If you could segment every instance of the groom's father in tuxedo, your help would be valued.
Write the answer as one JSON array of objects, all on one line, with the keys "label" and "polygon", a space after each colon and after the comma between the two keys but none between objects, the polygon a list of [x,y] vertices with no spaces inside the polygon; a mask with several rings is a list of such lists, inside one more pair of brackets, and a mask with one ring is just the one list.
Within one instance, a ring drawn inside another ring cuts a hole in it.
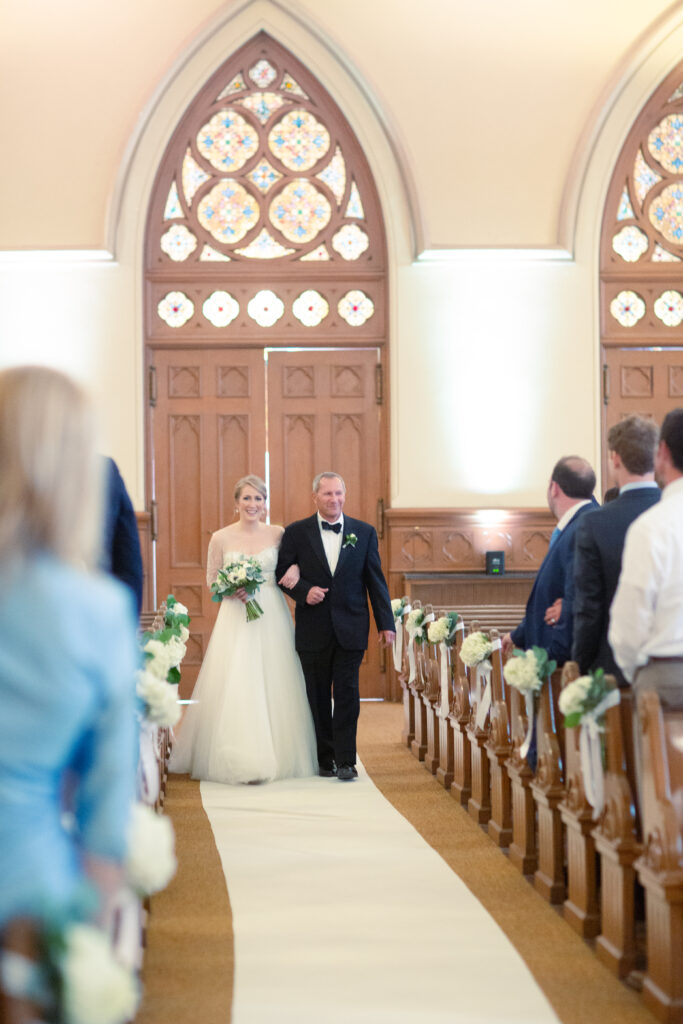
[{"label": "groom's father in tuxedo", "polygon": [[359,671],[369,634],[368,596],[381,640],[390,645],[394,639],[394,620],[387,586],[381,568],[376,531],[370,524],[343,515],[346,492],[344,481],[336,472],[320,473],[313,482],[313,498],[317,511],[313,516],[293,523],[286,528],[281,542],[276,578],[280,579],[290,566],[298,564],[300,572],[299,582],[284,592],[296,599],[295,642],[303,670],[316,733],[320,774],[350,781],[356,776],[356,729],[360,706],[359,689]]}]

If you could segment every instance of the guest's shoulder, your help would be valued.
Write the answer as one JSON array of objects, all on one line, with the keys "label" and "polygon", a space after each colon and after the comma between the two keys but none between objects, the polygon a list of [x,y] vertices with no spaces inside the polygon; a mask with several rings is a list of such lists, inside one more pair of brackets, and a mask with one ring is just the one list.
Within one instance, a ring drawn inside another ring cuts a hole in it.
[{"label": "guest's shoulder", "polygon": [[129,589],[111,576],[101,573],[90,573],[49,557],[38,559],[28,571],[27,583],[32,587],[37,601],[41,603],[45,613],[50,606],[57,617],[64,611],[73,619],[79,622],[82,630],[86,633],[91,629],[118,622],[129,623],[134,619],[132,600]]}]

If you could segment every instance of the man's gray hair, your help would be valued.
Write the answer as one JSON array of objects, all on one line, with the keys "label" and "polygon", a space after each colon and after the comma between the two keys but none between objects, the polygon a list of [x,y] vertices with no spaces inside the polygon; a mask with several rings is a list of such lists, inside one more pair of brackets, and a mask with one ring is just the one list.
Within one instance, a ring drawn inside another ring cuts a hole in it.
[{"label": "man's gray hair", "polygon": [[346,492],[345,482],[339,473],[332,471],[323,471],[315,476],[312,488],[314,495],[319,489],[321,480],[335,478],[339,479],[342,485],[344,492]]}]

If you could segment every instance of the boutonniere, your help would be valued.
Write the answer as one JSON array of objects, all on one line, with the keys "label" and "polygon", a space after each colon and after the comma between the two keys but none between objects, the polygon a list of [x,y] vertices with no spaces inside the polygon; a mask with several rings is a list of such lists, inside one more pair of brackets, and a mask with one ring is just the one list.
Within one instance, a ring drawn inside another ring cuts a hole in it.
[{"label": "boutonniere", "polygon": [[355,548],[357,541],[357,536],[353,533],[345,534],[343,547],[345,548],[349,546]]}]

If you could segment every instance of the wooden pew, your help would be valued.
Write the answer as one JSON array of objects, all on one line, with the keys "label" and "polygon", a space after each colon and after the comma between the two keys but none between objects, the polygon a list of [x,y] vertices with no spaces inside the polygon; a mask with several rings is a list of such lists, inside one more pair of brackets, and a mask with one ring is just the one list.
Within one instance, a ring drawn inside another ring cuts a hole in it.
[{"label": "wooden pew", "polygon": [[635,890],[635,861],[643,850],[638,836],[636,808],[630,778],[635,777],[633,765],[629,766],[629,752],[632,748],[633,724],[631,690],[620,690],[620,705],[607,710],[605,726],[606,762],[605,785],[605,806],[599,821],[593,832],[597,851],[600,857],[601,891],[600,895],[601,931],[596,942],[596,955],[618,977],[625,978],[636,967],[636,940],[634,894]]},{"label": "wooden pew", "polygon": [[[564,919],[584,938],[594,938],[600,930],[600,918],[597,885],[597,856],[593,831],[595,823],[593,808],[586,797],[580,755],[580,736],[581,726],[565,730],[565,769],[566,791],[559,804],[559,811],[566,830],[567,844],[567,895],[563,908]],[[561,674],[561,684],[563,688],[581,676],[577,662],[566,662]]]},{"label": "wooden pew", "polygon": [[[488,824],[488,834],[499,847],[508,847],[512,838],[512,814],[511,781],[506,765],[512,750],[510,735],[510,714],[508,689],[503,676],[502,648],[498,648],[492,652],[492,704],[490,716],[490,733],[485,745],[489,763],[491,802],[491,814]],[[495,630],[490,635],[495,636]]]},{"label": "wooden pew", "polygon": [[559,725],[560,716],[557,704],[561,674],[558,669],[540,690],[536,723],[536,734],[538,758],[536,773],[531,783],[531,787],[536,807],[538,831],[538,864],[534,877],[534,886],[552,904],[564,902],[565,896],[563,827],[559,806],[565,794],[563,770],[563,730]]},{"label": "wooden pew", "polygon": [[460,620],[452,653],[453,681],[453,700],[449,722],[453,731],[453,748],[454,752],[453,777],[450,792],[462,807],[467,807],[471,794],[471,754],[469,737],[467,731],[471,713],[469,671],[458,656],[464,637],[464,620]]},{"label": "wooden pew", "polygon": [[510,687],[510,727],[511,753],[505,764],[511,783],[512,817],[512,839],[509,850],[509,857],[512,864],[523,874],[533,874],[537,867],[538,861],[536,835],[536,810],[531,785],[534,775],[526,757],[522,755],[522,747],[527,734],[528,722],[524,697],[516,688]]},{"label": "wooden pew", "polygon": [[[436,772],[437,781],[448,791],[452,784],[454,776],[454,739],[452,718],[453,714],[453,656],[455,649],[444,645],[439,645],[438,657],[439,677],[439,695],[438,714],[439,736],[439,765]],[[442,680],[445,676],[447,683],[447,708],[442,708]],[[438,617],[444,616],[446,612],[442,610]],[[458,629],[458,633],[462,638],[462,630]]]},{"label": "wooden pew", "polygon": [[[405,644],[409,666],[412,660],[415,667],[412,680],[409,671],[408,685],[410,689],[414,708],[414,735],[410,749],[414,756],[420,761],[424,760],[427,748],[427,732],[426,709],[421,697],[424,687],[424,683],[419,662],[417,656],[417,646],[414,640],[410,638],[406,630]],[[417,600],[413,603],[413,609],[422,607],[421,601]]]},{"label": "wooden pew", "polygon": [[[487,824],[491,815],[490,768],[486,746],[490,732],[490,713],[483,721],[479,712],[479,705],[485,693],[486,687],[483,679],[477,680],[477,669],[473,668],[470,672],[470,688],[471,714],[467,729],[471,755],[471,780],[472,792],[467,805],[469,815],[480,824]],[[475,632],[481,629],[479,622],[472,622],[470,632]]]},{"label": "wooden pew", "polygon": [[[426,732],[426,750],[423,763],[426,769],[432,774],[436,774],[440,760],[440,740],[438,710],[438,704],[440,697],[440,681],[439,676],[438,653],[435,646],[428,641],[427,632],[428,626],[424,625],[425,637],[417,652],[418,662],[423,682],[421,697],[425,710]],[[435,616],[432,606],[428,604],[424,606],[426,616]]]},{"label": "wooden pew", "polygon": [[409,750],[415,737],[415,711],[414,694],[408,683],[409,675],[409,670],[407,646],[408,636],[405,627],[405,618],[408,613],[404,613],[403,617],[396,621],[396,631],[402,633],[401,656],[401,666],[397,673],[402,692],[402,702],[404,714],[402,740]]},{"label": "wooden pew", "polygon": [[636,863],[639,878],[646,891],[647,971],[643,987],[643,1001],[658,1019],[673,1024],[683,1023],[683,711],[662,711],[658,693],[646,690],[637,695],[642,757],[641,804],[644,851]]}]

